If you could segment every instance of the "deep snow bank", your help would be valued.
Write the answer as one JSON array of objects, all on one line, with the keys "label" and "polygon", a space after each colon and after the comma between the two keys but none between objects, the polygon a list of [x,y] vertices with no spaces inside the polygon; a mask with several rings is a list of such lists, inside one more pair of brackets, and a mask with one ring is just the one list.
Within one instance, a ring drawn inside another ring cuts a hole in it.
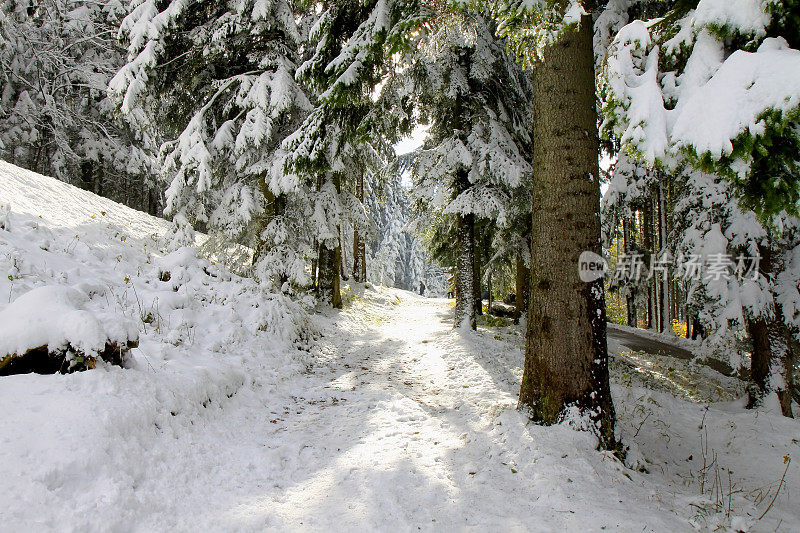
[{"label": "deep snow bank", "polygon": [[254,281],[230,274],[223,266],[203,260],[194,249],[185,248],[164,256],[158,241],[168,223],[58,181],[0,162],[0,348],[9,352],[38,344],[69,342],[90,350],[98,348],[103,337],[139,336],[139,347],[132,349],[123,369],[102,364],[92,371],[69,375],[17,375],[0,378],[0,458],[0,495],[0,530],[73,529],[100,523],[113,529],[114,517],[91,516],[106,503],[130,500],[131,510],[137,505],[133,487],[149,475],[142,459],[155,453],[155,443],[165,432],[200,421],[244,388],[277,388],[282,381],[306,369],[308,332],[312,329],[304,310],[283,296],[265,293]]}]

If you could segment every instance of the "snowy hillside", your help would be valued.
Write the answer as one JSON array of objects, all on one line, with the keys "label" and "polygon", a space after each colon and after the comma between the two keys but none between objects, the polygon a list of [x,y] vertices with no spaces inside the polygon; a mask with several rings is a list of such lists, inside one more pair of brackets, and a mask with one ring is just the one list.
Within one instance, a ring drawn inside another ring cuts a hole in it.
[{"label": "snowy hillside", "polygon": [[476,333],[452,328],[452,302],[387,288],[351,289],[345,310],[309,315],[290,301],[263,292],[258,286],[198,257],[190,247],[163,256],[156,241],[165,223],[51,179],[0,162],[0,346],[24,347],[44,342],[88,343],[91,331],[109,334],[119,327],[139,337],[123,368],[101,363],[93,370],[65,375],[26,374],[0,377],[0,531],[419,531],[566,531],[798,530],[800,521],[796,503],[800,478],[795,457],[800,451],[798,424],[772,409],[744,410],[740,383],[685,361],[626,350],[611,362],[619,435],[629,447],[626,466],[609,453],[595,451],[596,438],[565,426],[540,427],[515,408],[523,364],[522,333],[515,327],[481,327]]},{"label": "snowy hillside", "polygon": [[123,369],[101,363],[95,371],[65,375],[17,375],[0,378],[0,404],[4,405],[0,431],[0,455],[8,459],[0,462],[1,530],[113,528],[116,520],[129,526],[140,512],[134,488],[156,474],[151,463],[184,453],[165,445],[164,435],[187,425],[201,423],[241,390],[276,389],[282,380],[305,369],[304,340],[311,329],[306,315],[295,303],[263,292],[254,282],[230,274],[222,266],[209,264],[188,247],[162,256],[157,239],[166,230],[166,222],[57,181],[0,161],[0,347],[19,353],[49,342],[92,347],[90,341],[108,331],[132,330],[140,344],[130,352]]}]

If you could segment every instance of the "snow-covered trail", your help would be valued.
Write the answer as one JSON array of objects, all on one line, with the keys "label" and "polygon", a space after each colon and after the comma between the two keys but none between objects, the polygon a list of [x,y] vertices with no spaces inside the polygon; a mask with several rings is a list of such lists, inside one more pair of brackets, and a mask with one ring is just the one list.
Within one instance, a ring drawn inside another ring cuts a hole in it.
[{"label": "snow-covered trail", "polygon": [[[178,416],[148,453],[133,459],[131,497],[110,524],[121,530],[155,530],[382,530],[401,531],[423,529],[599,530],[603,526],[626,530],[675,530],[686,525],[637,481],[615,459],[594,451],[592,438],[564,427],[542,428],[529,423],[514,409],[519,368],[508,368],[506,355],[497,352],[502,343],[490,336],[452,331],[452,309],[446,300],[423,299],[402,291],[380,289],[378,294],[358,300],[349,310],[320,318],[327,323],[315,366],[308,373],[283,383],[279,390],[244,387],[225,402],[201,410],[195,418]],[[633,503],[645,514],[629,515]]]}]

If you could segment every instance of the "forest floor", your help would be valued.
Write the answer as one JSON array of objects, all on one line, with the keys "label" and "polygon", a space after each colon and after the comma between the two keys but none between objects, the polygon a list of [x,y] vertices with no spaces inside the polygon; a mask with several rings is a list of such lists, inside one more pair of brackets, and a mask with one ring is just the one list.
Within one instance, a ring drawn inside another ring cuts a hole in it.
[{"label": "forest floor", "polygon": [[[626,463],[596,449],[593,436],[566,426],[540,427],[515,408],[523,360],[521,328],[483,319],[477,332],[452,329],[452,301],[381,287],[348,286],[344,311],[318,310],[309,319],[291,303],[263,292],[249,280],[229,274],[186,248],[163,257],[151,236],[165,230],[163,222],[41,176],[0,164],[0,271],[9,277],[0,278],[0,313],[14,314],[23,295],[54,286],[68,286],[85,295],[80,312],[101,322],[131,320],[140,328],[140,342],[123,368],[107,365],[67,376],[30,374],[0,377],[0,531],[363,531],[467,530],[562,531],[800,530],[800,461],[800,424],[777,414],[774,403],[754,412],[744,409],[741,382],[684,359],[633,349],[611,336],[611,371],[619,434],[628,449]],[[300,344],[295,340],[299,330],[315,332]]]},{"label": "forest floor", "polygon": [[[594,451],[595,439],[564,426],[545,428],[532,424],[515,408],[522,367],[522,333],[514,326],[482,327],[476,332],[453,330],[451,300],[421,298],[409,292],[380,288],[360,292],[343,313],[329,313],[323,346],[305,389],[290,406],[272,412],[287,441],[302,442],[300,477],[291,487],[278,486],[246,509],[272,517],[266,524],[289,529],[455,529],[676,531],[690,529],[792,530],[800,524],[800,514],[792,504],[800,485],[795,468],[788,470],[795,479],[782,487],[768,518],[757,520],[774,494],[784,468],[783,455],[800,452],[797,423],[771,414],[742,410],[741,383],[686,360],[629,349],[611,338],[612,370],[620,433],[629,450],[626,467],[611,455]],[[666,337],[658,346],[676,344]],[[313,433],[313,443],[302,439]]]}]

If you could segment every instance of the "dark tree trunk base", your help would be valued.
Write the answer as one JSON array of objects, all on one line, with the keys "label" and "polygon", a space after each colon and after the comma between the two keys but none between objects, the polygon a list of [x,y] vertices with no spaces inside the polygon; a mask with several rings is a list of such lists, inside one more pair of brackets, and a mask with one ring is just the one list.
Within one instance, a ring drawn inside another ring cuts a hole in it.
[{"label": "dark tree trunk base", "polygon": [[50,351],[46,345],[31,349],[20,355],[11,353],[0,360],[0,376],[6,376],[31,373],[44,374],[53,374],[58,373],[65,374],[92,369],[96,366],[97,358],[106,362],[121,367],[125,356],[130,349],[137,346],[138,342],[129,342],[123,349],[117,343],[107,343],[102,351],[95,356],[88,356],[70,347],[62,350]]}]

